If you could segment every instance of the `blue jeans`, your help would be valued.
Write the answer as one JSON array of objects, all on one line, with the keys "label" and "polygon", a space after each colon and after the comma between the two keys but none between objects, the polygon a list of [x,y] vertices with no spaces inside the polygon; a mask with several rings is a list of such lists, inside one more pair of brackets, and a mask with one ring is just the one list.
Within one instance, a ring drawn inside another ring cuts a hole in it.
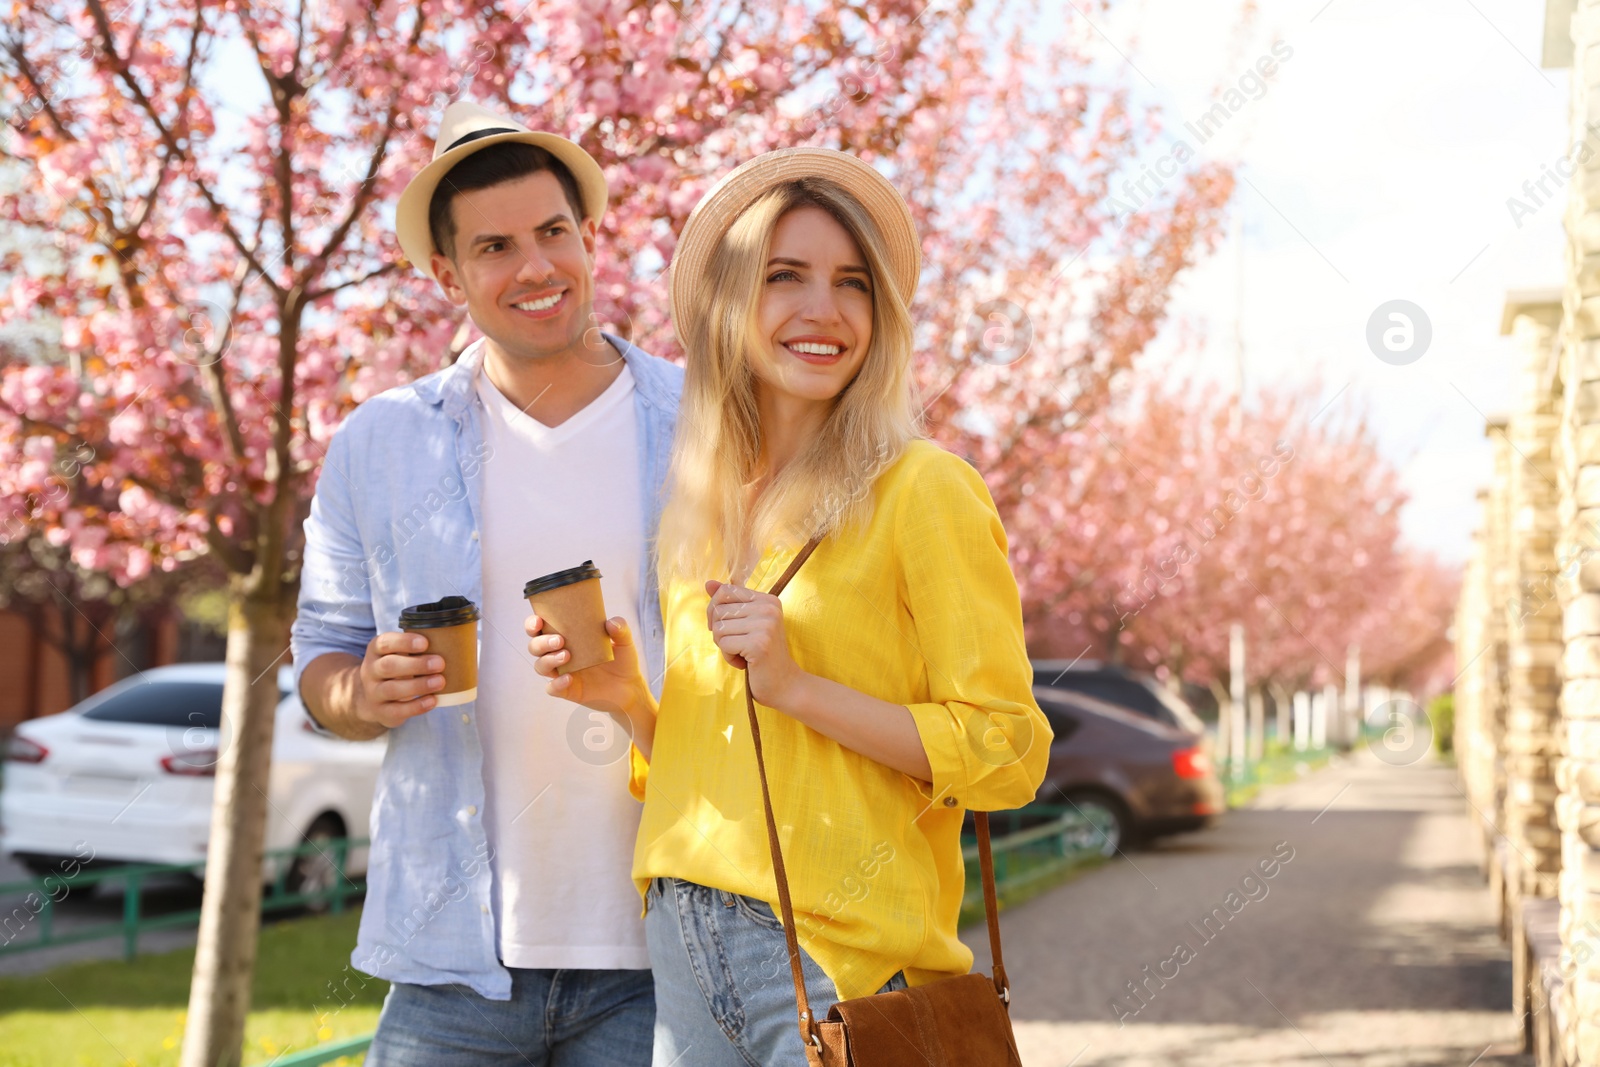
[{"label": "blue jeans", "polygon": [[540,970],[511,968],[512,996],[509,1001],[489,1000],[463,985],[427,986],[395,983],[384,1001],[375,1039],[363,1062],[369,1067],[644,1067],[649,1061],[655,1010],[652,972],[641,970]]},{"label": "blue jeans", "polygon": [[[795,994],[782,925],[768,905],[755,899],[677,879],[656,878],[647,891],[646,935],[656,982],[657,1006],[653,1066],[667,1067],[806,1067],[805,1050],[798,1030]],[[836,988],[811,957],[802,951],[802,967],[811,1009],[821,1019],[838,999]],[[895,974],[880,992],[907,988],[903,974]]]}]

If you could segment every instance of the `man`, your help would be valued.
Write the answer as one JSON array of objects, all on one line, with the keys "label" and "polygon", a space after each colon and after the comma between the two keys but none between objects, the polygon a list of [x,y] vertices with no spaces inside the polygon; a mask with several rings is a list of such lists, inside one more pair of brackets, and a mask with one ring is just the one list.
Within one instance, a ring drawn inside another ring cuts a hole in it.
[{"label": "man", "polygon": [[[367,401],[347,419],[330,445],[306,530],[307,547],[293,648],[301,695],[317,727],[354,740],[387,734],[388,746],[374,801],[369,888],[353,965],[393,982],[367,1062],[369,1067],[510,1064],[561,1067],[649,1063],[655,1001],[630,861],[640,810],[628,793],[628,740],[606,717],[548,695],[527,651],[525,580],[594,560],[618,645],[634,642],[656,686],[664,668],[657,588],[648,545],[656,525],[682,382],[681,370],[591,326],[596,228],[608,197],[602,171],[579,146],[464,102],[446,109],[432,162],[411,181],[396,207],[400,247],[486,335],[448,368]],[[458,594],[481,607],[479,687],[474,701],[439,706],[443,662],[418,635],[397,632],[400,610]]]}]

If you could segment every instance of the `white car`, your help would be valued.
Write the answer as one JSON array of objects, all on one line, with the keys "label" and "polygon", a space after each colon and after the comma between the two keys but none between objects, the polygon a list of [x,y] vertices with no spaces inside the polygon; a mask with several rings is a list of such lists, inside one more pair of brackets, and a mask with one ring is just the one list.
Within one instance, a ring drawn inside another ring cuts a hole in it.
[{"label": "white car", "polygon": [[[226,740],[220,727],[224,664],[205,663],[159,667],[124,679],[65,712],[21,723],[6,746],[0,802],[0,850],[44,874],[83,858],[162,864],[190,864],[206,860],[217,757]],[[266,850],[343,837],[367,839],[375,783],[387,742],[351,742],[324,737],[310,728],[286,667],[280,673],[270,780]],[[286,881],[289,892],[310,892],[333,884],[332,852],[296,859]],[[365,873],[367,849],[353,849],[346,866],[349,874]],[[281,862],[268,861],[262,877],[270,883],[281,873]]]}]

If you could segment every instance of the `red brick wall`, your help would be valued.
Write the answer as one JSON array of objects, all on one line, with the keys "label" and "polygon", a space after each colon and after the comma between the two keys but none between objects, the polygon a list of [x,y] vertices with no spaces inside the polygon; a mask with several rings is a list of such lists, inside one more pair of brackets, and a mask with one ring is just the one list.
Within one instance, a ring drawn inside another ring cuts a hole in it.
[{"label": "red brick wall", "polygon": [[[70,678],[64,658],[54,647],[35,637],[27,615],[0,610],[0,735],[22,720],[60,712],[71,706]],[[174,620],[166,619],[148,636],[152,663],[138,666],[156,666],[174,662],[177,648],[177,627]],[[114,650],[106,649],[91,671],[90,691],[98,691],[133,670]]]},{"label": "red brick wall", "polygon": [[9,680],[9,684],[0,685],[0,733],[24,718],[30,717],[33,701],[33,638],[26,619],[12,613],[0,613],[0,676]]}]

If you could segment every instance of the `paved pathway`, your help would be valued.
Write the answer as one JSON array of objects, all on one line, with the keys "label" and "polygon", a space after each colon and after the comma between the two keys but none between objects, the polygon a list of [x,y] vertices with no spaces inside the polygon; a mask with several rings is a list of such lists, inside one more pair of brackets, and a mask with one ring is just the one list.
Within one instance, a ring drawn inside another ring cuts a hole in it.
[{"label": "paved pathway", "polygon": [[[1026,1067],[1235,1067],[1258,1064],[1337,1067],[1526,1067],[1532,1059],[1515,1055],[1517,1030],[1510,1012],[1510,956],[1494,930],[1491,902],[1479,874],[1469,818],[1453,770],[1429,762],[1405,769],[1387,766],[1365,751],[1293,784],[1268,790],[1252,808],[1231,813],[1218,829],[1157,844],[1010,911],[1002,923],[1019,1041]],[[988,956],[980,925],[966,934],[985,968]],[[1256,866],[1292,852],[1267,880]],[[1128,982],[1142,984],[1143,1000],[1129,993]],[[1201,926],[1215,907],[1226,917]]]}]

